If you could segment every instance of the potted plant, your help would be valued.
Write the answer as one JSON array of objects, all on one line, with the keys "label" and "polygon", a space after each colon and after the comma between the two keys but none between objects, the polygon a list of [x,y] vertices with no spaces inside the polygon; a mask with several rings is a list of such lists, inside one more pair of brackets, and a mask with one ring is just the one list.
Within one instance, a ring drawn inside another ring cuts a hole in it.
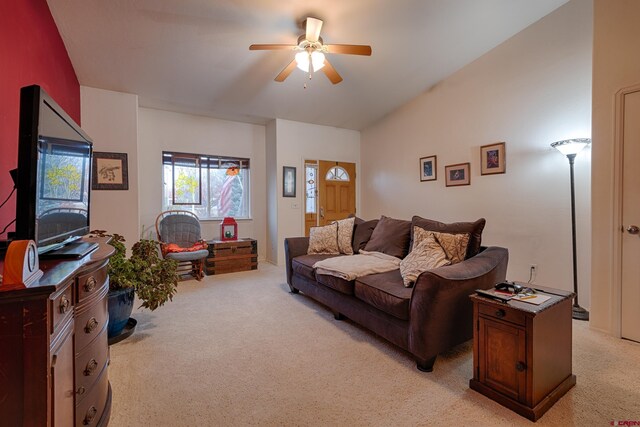
[{"label": "potted plant", "polygon": [[142,239],[132,246],[132,255],[128,259],[126,255],[125,239],[119,234],[108,234],[103,230],[93,230],[92,235],[99,237],[112,236],[110,243],[115,249],[115,254],[111,257],[108,271],[109,277],[109,285],[108,304],[109,314],[108,337],[111,344],[127,337],[132,333],[136,323],[134,319],[130,319],[135,295],[141,300],[141,307],[149,309],[153,311],[172,299],[177,289],[178,276],[176,271],[178,263],[174,260],[161,258],[158,254],[159,241]]}]

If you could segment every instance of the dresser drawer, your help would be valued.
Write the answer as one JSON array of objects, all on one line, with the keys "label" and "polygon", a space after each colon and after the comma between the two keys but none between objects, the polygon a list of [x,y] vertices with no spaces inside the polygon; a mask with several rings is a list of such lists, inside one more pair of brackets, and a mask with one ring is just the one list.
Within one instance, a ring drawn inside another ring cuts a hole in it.
[{"label": "dresser drawer", "polygon": [[517,310],[504,306],[499,306],[492,304],[479,304],[478,308],[480,315],[494,319],[506,321],[512,323],[516,325],[525,326],[526,324],[526,318],[525,314],[521,311]]},{"label": "dresser drawer", "polygon": [[78,403],[86,396],[100,374],[103,370],[107,363],[108,355],[107,330],[108,329],[106,323],[97,338],[80,353],[76,355],[75,362],[76,394]]},{"label": "dresser drawer", "polygon": [[60,291],[51,297],[49,310],[50,310],[52,320],[50,333],[52,333],[61,325],[63,320],[71,316],[73,311],[73,289],[72,282],[67,283]]},{"label": "dresser drawer", "polygon": [[76,354],[82,352],[85,346],[95,339],[103,329],[108,320],[108,299],[105,297],[100,300],[93,306],[77,315],[75,323],[75,342]]},{"label": "dresser drawer", "polygon": [[108,262],[104,262],[102,266],[91,272],[78,276],[77,281],[77,292],[78,302],[82,302],[95,293],[98,292],[107,279]]},{"label": "dresser drawer", "polygon": [[101,418],[104,411],[108,395],[109,385],[107,373],[109,369],[105,366],[99,376],[93,387],[86,392],[86,397],[77,403],[76,407],[75,426],[96,426],[98,422]]}]

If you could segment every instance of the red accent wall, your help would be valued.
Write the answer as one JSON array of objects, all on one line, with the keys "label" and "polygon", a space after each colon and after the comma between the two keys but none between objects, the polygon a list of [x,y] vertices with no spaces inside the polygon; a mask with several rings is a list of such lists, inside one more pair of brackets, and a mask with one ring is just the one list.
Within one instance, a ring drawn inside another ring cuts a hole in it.
[{"label": "red accent wall", "polygon": [[[33,84],[41,85],[49,94],[76,122],[80,123],[80,89],[78,80],[61,37],[45,0],[0,0],[0,203],[7,197],[14,185],[8,171],[17,166],[19,114],[19,93],[21,87]],[[15,216],[15,192],[10,201],[0,209],[0,232]],[[0,240],[7,238],[5,234],[0,236]]]}]

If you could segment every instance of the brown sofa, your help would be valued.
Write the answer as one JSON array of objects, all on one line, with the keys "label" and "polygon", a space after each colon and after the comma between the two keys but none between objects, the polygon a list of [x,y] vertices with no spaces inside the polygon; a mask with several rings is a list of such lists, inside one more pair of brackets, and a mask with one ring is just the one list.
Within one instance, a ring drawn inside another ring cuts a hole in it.
[{"label": "brown sofa", "polygon": [[[392,220],[405,231],[399,232],[397,228],[392,235],[373,235],[378,241],[386,239],[386,243],[396,249],[403,248],[401,258],[407,255],[411,246],[413,226],[422,226],[426,229],[455,233],[465,231],[470,232],[471,236],[467,258],[463,261],[453,265],[441,267],[422,273],[411,288],[405,287],[399,270],[365,276],[349,282],[334,276],[315,273],[313,266],[317,261],[339,255],[307,254],[309,237],[285,238],[285,249],[287,281],[292,293],[302,292],[331,309],[338,320],[346,317],[411,353],[416,358],[418,370],[430,372],[438,354],[472,338],[472,304],[468,297],[476,289],[487,289],[505,279],[508,260],[508,250],[500,247],[480,247],[480,239],[485,219],[470,223],[444,224],[415,216],[411,221]],[[357,220],[352,239],[354,252],[366,248],[377,225],[377,220],[367,221]]]}]

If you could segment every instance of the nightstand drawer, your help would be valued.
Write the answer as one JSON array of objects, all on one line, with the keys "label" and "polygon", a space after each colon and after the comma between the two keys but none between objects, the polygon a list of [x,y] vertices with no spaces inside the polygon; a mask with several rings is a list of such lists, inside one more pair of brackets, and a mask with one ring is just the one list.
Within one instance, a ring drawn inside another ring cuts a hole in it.
[{"label": "nightstand drawer", "polygon": [[478,309],[480,314],[491,318],[506,321],[521,326],[525,326],[526,322],[526,317],[524,313],[520,311],[504,306],[500,306],[492,304],[479,304]]}]

